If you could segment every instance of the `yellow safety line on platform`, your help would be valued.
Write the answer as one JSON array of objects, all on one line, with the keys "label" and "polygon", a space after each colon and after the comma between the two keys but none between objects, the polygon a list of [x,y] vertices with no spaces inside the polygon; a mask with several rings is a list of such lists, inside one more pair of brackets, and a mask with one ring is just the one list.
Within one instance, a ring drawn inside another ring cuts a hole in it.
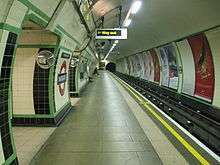
[{"label": "yellow safety line on platform", "polygon": [[150,103],[145,101],[145,100],[141,97],[137,95],[141,95],[136,92],[136,91],[126,84],[120,79],[114,76],[113,76],[118,82],[132,93],[139,102],[141,104],[151,112],[161,123],[180,143],[194,156],[201,164],[206,165],[210,165],[210,163],[198,152],[182,137],[181,136],[178,132],[174,131],[176,130],[174,129],[152,109],[148,104],[150,104]]}]

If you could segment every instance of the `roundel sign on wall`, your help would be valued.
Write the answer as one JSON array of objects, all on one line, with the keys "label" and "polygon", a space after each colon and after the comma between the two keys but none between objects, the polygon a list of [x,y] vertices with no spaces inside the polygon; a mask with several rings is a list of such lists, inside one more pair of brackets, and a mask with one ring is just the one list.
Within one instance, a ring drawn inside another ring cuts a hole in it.
[{"label": "roundel sign on wall", "polygon": [[64,60],[60,68],[59,75],[58,73],[57,83],[59,90],[60,95],[63,96],[65,93],[65,88],[67,77],[67,64],[65,60]]}]

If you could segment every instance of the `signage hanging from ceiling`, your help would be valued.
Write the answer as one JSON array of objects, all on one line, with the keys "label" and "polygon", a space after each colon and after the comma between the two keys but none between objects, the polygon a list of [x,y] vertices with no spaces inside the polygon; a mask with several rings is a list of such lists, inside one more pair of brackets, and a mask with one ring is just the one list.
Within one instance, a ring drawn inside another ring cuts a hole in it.
[{"label": "signage hanging from ceiling", "polygon": [[116,29],[97,29],[96,32],[96,39],[106,39],[119,40],[123,40],[127,39],[127,28],[118,28]]}]

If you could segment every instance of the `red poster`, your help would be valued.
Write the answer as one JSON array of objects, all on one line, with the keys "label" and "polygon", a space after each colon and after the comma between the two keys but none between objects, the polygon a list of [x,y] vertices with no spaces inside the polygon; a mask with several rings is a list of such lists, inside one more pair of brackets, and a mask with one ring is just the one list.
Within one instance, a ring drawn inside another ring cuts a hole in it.
[{"label": "red poster", "polygon": [[151,55],[153,60],[154,68],[154,81],[159,83],[160,81],[160,70],[159,59],[157,54],[155,50],[153,49],[151,49],[150,52]]},{"label": "red poster", "polygon": [[194,59],[195,65],[196,82],[195,86],[195,90],[194,95],[198,97],[208,101],[212,101],[213,97],[214,89],[214,68],[212,56],[210,48],[207,40],[205,34],[198,34],[200,35],[193,36],[188,38],[188,41],[191,47]]}]

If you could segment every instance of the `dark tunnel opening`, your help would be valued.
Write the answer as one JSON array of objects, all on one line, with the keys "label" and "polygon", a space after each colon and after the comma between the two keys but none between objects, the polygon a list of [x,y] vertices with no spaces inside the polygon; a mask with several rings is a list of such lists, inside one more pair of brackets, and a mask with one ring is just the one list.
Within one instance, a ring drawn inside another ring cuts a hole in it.
[{"label": "dark tunnel opening", "polygon": [[116,64],[112,62],[108,63],[106,66],[106,70],[107,70],[111,72],[116,72]]}]

